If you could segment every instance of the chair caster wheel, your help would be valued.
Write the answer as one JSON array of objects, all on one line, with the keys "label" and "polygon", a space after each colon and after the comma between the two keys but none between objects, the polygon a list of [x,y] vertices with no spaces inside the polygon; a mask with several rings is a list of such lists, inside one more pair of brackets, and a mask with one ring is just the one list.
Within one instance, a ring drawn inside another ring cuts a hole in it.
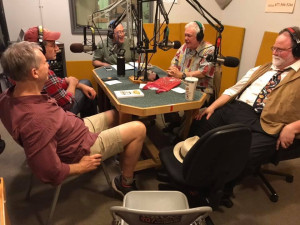
[{"label": "chair caster wheel", "polygon": [[286,182],[291,183],[293,182],[293,178],[295,177],[291,176],[287,176],[286,178]]},{"label": "chair caster wheel", "polygon": [[274,195],[270,195],[270,197],[269,197],[272,202],[277,202],[279,197],[277,194],[272,194]]}]

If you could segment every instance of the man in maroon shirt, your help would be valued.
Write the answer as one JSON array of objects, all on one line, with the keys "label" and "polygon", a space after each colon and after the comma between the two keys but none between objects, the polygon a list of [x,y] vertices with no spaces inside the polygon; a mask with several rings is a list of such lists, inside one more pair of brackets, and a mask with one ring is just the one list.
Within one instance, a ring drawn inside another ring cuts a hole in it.
[{"label": "man in maroon shirt", "polygon": [[58,106],[56,100],[41,92],[45,83],[48,79],[48,70],[49,66],[40,48],[36,43],[24,42],[21,42],[10,45],[2,56],[1,63],[5,74],[15,81],[15,85],[8,89],[0,95],[0,117],[2,122],[15,141],[19,143],[24,149],[28,164],[36,176],[44,182],[58,185],[70,175],[82,174],[95,169],[100,165],[101,161],[114,155],[120,153],[121,157],[120,162],[122,174],[116,177],[112,183],[114,189],[122,195],[136,188],[133,178],[134,169],[139,158],[146,133],[146,128],[141,122],[135,121],[116,126],[118,119],[118,113],[114,110],[107,111],[93,116],[82,119]]},{"label": "man in maroon shirt", "polygon": [[[44,88],[48,95],[56,99],[58,105],[65,109],[70,111],[77,115],[79,113],[82,118],[84,117],[93,115],[97,113],[97,104],[95,99],[96,93],[91,84],[89,80],[86,79],[78,81],[78,79],[74,77],[70,76],[63,78],[57,77],[53,70],[49,70],[49,78],[46,82]],[[43,50],[43,52],[47,60],[56,60],[56,55],[59,50],[58,45],[57,47],[56,42],[60,37],[60,32],[56,32],[50,31],[46,29],[41,26],[29,28],[25,33],[24,38],[25,41],[36,42],[40,44]]]}]

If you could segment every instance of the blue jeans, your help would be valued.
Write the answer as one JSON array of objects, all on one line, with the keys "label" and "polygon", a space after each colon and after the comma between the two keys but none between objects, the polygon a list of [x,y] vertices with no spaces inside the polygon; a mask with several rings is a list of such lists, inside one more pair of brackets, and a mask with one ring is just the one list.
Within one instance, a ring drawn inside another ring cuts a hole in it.
[{"label": "blue jeans", "polygon": [[[69,110],[72,112],[76,115],[79,113],[80,113],[81,118],[97,114],[97,101],[96,97],[94,100],[89,99],[81,90],[77,88],[75,92],[75,101],[71,109]],[[83,79],[78,82],[86,85],[92,87],[92,85],[90,81],[86,79]]]}]

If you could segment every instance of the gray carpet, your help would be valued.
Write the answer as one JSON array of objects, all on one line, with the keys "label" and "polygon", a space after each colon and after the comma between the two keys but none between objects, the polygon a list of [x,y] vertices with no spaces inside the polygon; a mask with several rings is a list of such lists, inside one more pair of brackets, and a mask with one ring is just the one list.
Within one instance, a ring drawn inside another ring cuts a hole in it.
[{"label": "gray carpet", "polygon": [[[258,178],[252,177],[245,180],[234,189],[235,197],[233,200],[234,204],[233,208],[228,208],[221,206],[219,210],[212,212],[211,217],[215,225],[235,225],[239,224],[248,225],[294,225],[299,224],[300,216],[300,172],[300,159],[296,159],[279,163],[277,167],[270,165],[268,167],[277,170],[293,173],[294,177],[294,183],[286,183],[284,179],[272,176],[268,176],[272,184],[280,196],[278,202],[274,203],[270,201]],[[22,148],[16,144],[8,134],[0,122],[0,133],[2,137],[6,142],[7,146],[5,150],[0,156],[0,176],[4,178],[7,194],[7,202],[8,212],[12,225],[42,225],[47,217],[53,195],[54,188],[49,185],[43,184],[35,180],[30,201],[26,201],[25,197],[30,175],[30,171],[26,165],[24,154]],[[91,173],[83,175],[63,186],[61,192],[54,216],[54,224],[61,225],[107,225],[111,224],[112,218],[110,214],[109,208],[114,205],[122,205],[121,199],[113,193],[107,184],[103,173],[100,169]],[[155,176],[155,170],[151,170],[142,171],[137,174],[137,183],[141,190],[154,190],[158,188],[158,182]],[[118,166],[113,158],[106,161],[111,178],[119,173]],[[157,133],[157,127],[151,127],[148,132]],[[167,141],[157,144],[166,145]],[[159,140],[166,140],[165,137]]]}]

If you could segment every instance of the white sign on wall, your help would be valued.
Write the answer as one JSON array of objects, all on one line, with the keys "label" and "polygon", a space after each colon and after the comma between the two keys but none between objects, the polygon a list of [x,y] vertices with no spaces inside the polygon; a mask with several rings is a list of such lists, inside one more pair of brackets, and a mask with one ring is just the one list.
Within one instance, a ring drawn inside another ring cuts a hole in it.
[{"label": "white sign on wall", "polygon": [[293,13],[296,0],[266,0],[266,3],[265,12],[284,13]]}]

